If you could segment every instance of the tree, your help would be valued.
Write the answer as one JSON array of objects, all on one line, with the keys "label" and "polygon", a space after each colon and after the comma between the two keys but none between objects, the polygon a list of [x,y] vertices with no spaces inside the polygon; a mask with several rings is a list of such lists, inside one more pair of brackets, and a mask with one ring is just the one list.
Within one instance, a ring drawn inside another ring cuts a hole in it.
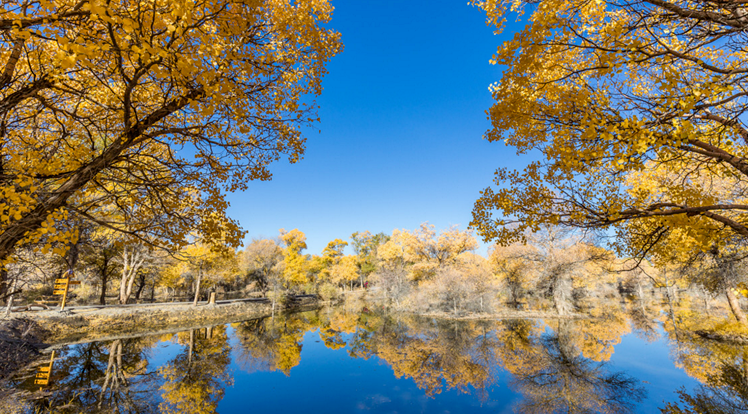
[{"label": "tree", "polygon": [[276,265],[283,260],[282,249],[275,241],[267,239],[261,239],[259,240],[253,240],[244,251],[241,256],[242,262],[242,266],[248,277],[248,279],[256,283],[264,298],[271,284],[274,284],[278,276]]},{"label": "tree", "polygon": [[331,280],[331,269],[338,264],[341,258],[344,255],[343,250],[349,244],[341,239],[336,239],[329,242],[324,249],[321,256],[312,256],[309,262],[308,270],[313,274],[316,274],[318,279],[325,280]]},{"label": "tree", "polygon": [[184,284],[189,280],[194,288],[193,306],[197,306],[203,283],[214,287],[217,283],[231,281],[239,271],[238,265],[233,251],[225,247],[207,244],[202,242],[196,242],[179,252],[174,262],[163,271],[167,284],[174,285]]},{"label": "tree", "polygon": [[745,241],[748,234],[748,205],[745,201],[748,131],[742,121],[746,109],[745,78],[748,56],[741,46],[742,32],[748,24],[738,3],[713,0],[637,0],[629,2],[591,2],[579,0],[544,0],[527,7],[528,2],[476,0],[472,2],[487,12],[489,22],[501,31],[507,14],[531,12],[525,29],[499,47],[491,62],[506,65],[501,80],[490,87],[495,101],[489,112],[493,128],[485,134],[489,141],[504,141],[521,153],[535,152],[541,156],[522,171],[497,170],[494,180],[499,189],[485,188],[474,207],[472,224],[483,237],[507,244],[524,238],[526,229],[534,231],[543,225],[561,225],[587,229],[615,229],[621,241],[617,246],[621,256],[642,257],[668,233],[680,229],[690,236],[671,248],[710,249],[736,238]]},{"label": "tree", "polygon": [[395,229],[389,240],[378,248],[379,257],[390,265],[397,262],[408,264],[411,279],[417,281],[433,277],[438,268],[454,264],[461,253],[477,249],[477,242],[470,231],[461,231],[454,227],[444,230],[437,236],[433,226],[423,222],[419,229],[412,231]]},{"label": "tree", "polygon": [[330,268],[330,276],[332,280],[343,285],[344,286],[348,284],[352,291],[354,281],[359,278],[358,267],[358,261],[356,256],[348,255],[339,258],[335,264]]},{"label": "tree", "polygon": [[518,307],[521,301],[532,288],[536,281],[537,273],[537,265],[534,259],[537,254],[537,250],[534,246],[519,243],[515,243],[505,247],[494,245],[489,250],[489,262],[493,272],[499,279],[505,288],[509,295],[509,303]]},{"label": "tree", "polygon": [[691,282],[695,283],[713,295],[723,295],[727,300],[730,309],[736,321],[743,325],[748,327],[748,319],[741,308],[736,288],[745,281],[745,253],[739,249],[726,249],[720,252],[715,248],[708,252],[696,252],[689,260],[685,261],[684,265],[680,271],[682,277]]},{"label": "tree", "polygon": [[308,282],[307,271],[307,262],[306,257],[301,254],[302,250],[306,249],[306,237],[304,233],[295,228],[287,233],[284,229],[280,229],[280,238],[286,247],[283,250],[283,266],[282,276],[287,288],[302,285]]},{"label": "tree", "polygon": [[571,232],[567,229],[556,227],[545,227],[537,233],[526,236],[532,248],[524,259],[532,261],[535,274],[535,288],[552,299],[554,307],[559,315],[563,315],[575,310],[573,294],[574,289],[587,287],[604,281],[602,277],[608,272],[600,264],[612,259],[610,252],[606,250],[585,242],[582,237]]},{"label": "tree", "polygon": [[84,247],[84,253],[83,260],[86,265],[95,276],[101,285],[99,299],[99,304],[104,305],[106,304],[107,283],[115,276],[118,266],[117,260],[118,250],[112,241],[104,234],[97,234],[91,238],[89,242]]},{"label": "tree", "polygon": [[96,205],[129,203],[129,219],[144,215],[167,219],[158,228],[176,247],[184,245],[187,234],[196,229],[207,238],[223,236],[230,244],[238,245],[243,233],[236,222],[225,217],[224,192],[246,189],[247,180],[272,178],[268,165],[284,156],[296,163],[305,151],[300,127],[315,120],[314,107],[304,95],[319,94],[327,61],[341,50],[338,33],[321,26],[330,19],[332,8],[327,1],[247,1],[219,0],[137,2],[43,1],[7,1],[0,13],[0,39],[4,64],[0,79],[0,264],[8,263],[17,247],[26,245],[46,247],[76,239],[77,231],[56,225],[72,214],[136,235],[149,229],[125,229],[97,214]]},{"label": "tree", "polygon": [[367,277],[377,269],[377,248],[388,241],[390,237],[384,233],[378,233],[373,235],[367,230],[362,232],[354,232],[351,236],[352,245],[354,252],[358,257],[359,272],[361,276],[361,285],[364,285],[364,278]]},{"label": "tree", "polygon": [[119,299],[119,304],[126,304],[131,296],[134,281],[136,276],[141,270],[151,254],[144,245],[135,244],[133,245],[125,245],[120,252],[121,268],[122,276],[120,280]]}]

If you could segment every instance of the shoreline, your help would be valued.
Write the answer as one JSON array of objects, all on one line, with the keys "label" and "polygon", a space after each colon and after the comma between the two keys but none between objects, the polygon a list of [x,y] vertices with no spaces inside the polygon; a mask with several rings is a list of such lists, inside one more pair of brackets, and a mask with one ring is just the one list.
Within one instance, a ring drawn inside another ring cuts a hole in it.
[{"label": "shoreline", "polygon": [[239,300],[218,302],[214,304],[202,303],[195,307],[190,303],[137,305],[72,307],[64,311],[52,310],[17,313],[6,319],[0,319],[0,383],[4,381],[42,355],[65,345],[178,332],[190,329],[251,320],[271,316],[275,313],[293,312],[317,309],[321,304],[313,297],[303,297],[295,299],[292,306],[273,305],[269,300]]},{"label": "shoreline", "polygon": [[459,321],[480,320],[495,320],[518,319],[594,319],[594,316],[578,313],[572,313],[564,315],[560,315],[556,313],[537,311],[504,311],[492,313],[475,313],[463,315],[456,315],[446,312],[434,312],[422,313],[398,311],[398,312],[410,314],[417,316],[451,320]]},{"label": "shoreline", "polygon": [[56,310],[24,313],[18,316],[35,322],[49,334],[41,341],[48,346],[78,342],[85,338],[85,342],[91,342],[118,336],[131,336],[146,335],[155,332],[184,327],[221,324],[270,316],[274,313],[317,308],[319,304],[315,298],[306,297],[296,301],[291,307],[276,304],[275,309],[269,300],[240,300],[220,302],[213,304],[202,303],[194,306],[190,303],[168,304],[151,304],[144,306],[117,306],[72,308],[63,312]]}]

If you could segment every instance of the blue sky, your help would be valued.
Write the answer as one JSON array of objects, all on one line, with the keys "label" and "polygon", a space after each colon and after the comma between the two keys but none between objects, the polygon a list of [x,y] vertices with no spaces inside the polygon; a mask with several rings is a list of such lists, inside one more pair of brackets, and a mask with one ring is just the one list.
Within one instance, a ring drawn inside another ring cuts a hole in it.
[{"label": "blue sky", "polygon": [[277,163],[271,166],[274,176],[270,182],[251,182],[248,191],[229,195],[231,206],[229,212],[248,232],[245,244],[253,238],[276,237],[280,228],[301,230],[306,233],[309,253],[319,254],[328,241],[338,238],[348,240],[353,231],[390,232],[396,228],[414,229],[427,220],[440,229],[456,224],[465,229],[470,222],[472,207],[481,190],[491,183],[494,170],[499,167],[521,168],[523,163],[511,148],[481,139],[490,125],[485,112],[493,103],[487,86],[500,78],[501,68],[488,63],[497,46],[520,28],[511,26],[497,37],[485,23],[485,14],[465,1],[332,0],[335,10],[330,26],[341,33],[345,50],[329,64],[323,93],[319,98],[321,122],[306,131],[307,147],[304,159],[297,164]]}]

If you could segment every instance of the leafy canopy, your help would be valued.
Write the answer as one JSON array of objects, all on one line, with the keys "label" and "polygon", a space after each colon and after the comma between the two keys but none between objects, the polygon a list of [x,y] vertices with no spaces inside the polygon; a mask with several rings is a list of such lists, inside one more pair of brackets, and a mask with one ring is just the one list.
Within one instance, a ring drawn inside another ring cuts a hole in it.
[{"label": "leafy canopy", "polygon": [[748,64],[743,35],[746,25],[743,4],[713,0],[638,0],[625,2],[588,0],[544,0],[539,2],[474,0],[473,4],[486,11],[489,23],[501,31],[507,15],[526,17],[527,27],[499,47],[491,62],[506,67],[500,80],[490,87],[495,102],[488,113],[493,127],[484,136],[490,141],[503,141],[521,153],[541,155],[522,171],[497,170],[494,181],[498,188],[485,188],[475,205],[472,224],[483,237],[507,244],[524,239],[525,231],[558,224],[585,229],[613,228],[618,232],[618,254],[642,256],[665,240],[671,248],[701,250],[748,238],[748,223],[745,179],[748,174],[748,130],[744,125]]}]

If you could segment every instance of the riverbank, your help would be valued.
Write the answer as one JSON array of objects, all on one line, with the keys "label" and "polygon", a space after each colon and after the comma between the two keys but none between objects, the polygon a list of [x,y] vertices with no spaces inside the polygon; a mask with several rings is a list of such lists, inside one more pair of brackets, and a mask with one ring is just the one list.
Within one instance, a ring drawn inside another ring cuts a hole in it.
[{"label": "riverbank", "polygon": [[14,318],[10,319],[0,320],[0,383],[8,379],[10,375],[18,369],[30,363],[40,355],[39,349],[43,348],[45,345],[42,340],[49,334],[39,324],[32,320],[25,318]]},{"label": "riverbank", "polygon": [[317,299],[311,296],[295,297],[285,307],[265,299],[248,299],[218,302],[211,304],[204,303],[194,306],[190,303],[169,303],[145,305],[101,306],[72,307],[63,311],[51,310],[17,313],[11,318],[0,321],[0,381],[5,380],[17,370],[27,365],[42,353],[64,344],[99,341],[148,335],[156,333],[175,332],[191,328],[217,325],[267,317],[279,312],[312,310],[320,306]]},{"label": "riverbank", "polygon": [[303,310],[315,308],[318,304],[316,298],[309,296],[295,299],[292,305],[283,307],[279,304],[274,305],[267,299],[248,299],[218,302],[214,304],[201,303],[194,307],[191,303],[114,306],[72,308],[63,312],[55,310],[23,313],[23,316],[38,323],[48,334],[42,341],[48,345],[78,342],[84,338],[88,341],[98,341],[111,337],[127,335],[141,335],[170,328],[189,326],[219,324],[264,317],[283,310]]}]

